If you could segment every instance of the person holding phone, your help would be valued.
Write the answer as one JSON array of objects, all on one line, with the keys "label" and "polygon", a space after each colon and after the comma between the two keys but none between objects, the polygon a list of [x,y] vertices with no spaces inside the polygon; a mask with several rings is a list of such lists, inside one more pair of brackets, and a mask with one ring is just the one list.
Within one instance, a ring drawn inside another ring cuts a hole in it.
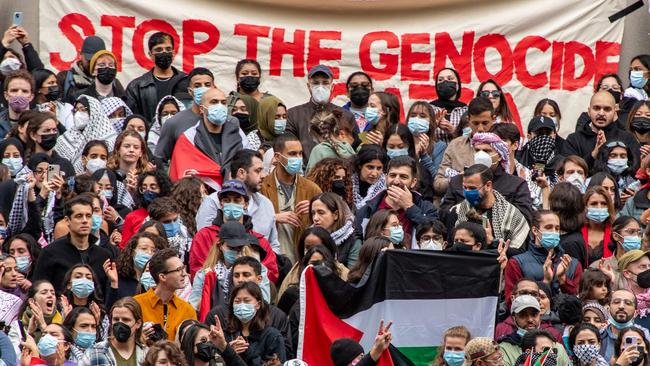
[{"label": "person holding phone", "polygon": [[648,365],[648,350],[650,350],[650,344],[641,329],[635,326],[633,326],[626,329],[620,333],[616,341],[614,359],[616,360],[615,364],[621,366],[631,366]]}]

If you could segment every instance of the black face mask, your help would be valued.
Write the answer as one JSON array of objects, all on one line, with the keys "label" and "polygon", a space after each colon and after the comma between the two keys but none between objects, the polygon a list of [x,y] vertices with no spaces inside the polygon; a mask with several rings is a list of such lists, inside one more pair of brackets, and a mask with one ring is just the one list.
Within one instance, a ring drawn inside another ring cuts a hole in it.
[{"label": "black face mask", "polygon": [[370,90],[362,86],[357,86],[350,91],[350,100],[355,106],[362,107],[367,105],[370,94]]},{"label": "black face mask", "polygon": [[449,249],[451,251],[455,251],[459,252],[470,251],[472,250],[472,246],[466,244],[461,242],[454,242],[453,246]]},{"label": "black face mask", "polygon": [[48,86],[48,92],[44,95],[46,100],[49,101],[54,101],[58,99],[59,97],[59,87],[55,85],[51,86]]},{"label": "black face mask", "polygon": [[163,53],[158,53],[154,55],[155,63],[159,68],[165,70],[169,68],[171,66],[173,58],[173,53],[171,52],[161,52]]},{"label": "black face mask", "polygon": [[332,182],[332,192],[338,195],[344,199],[348,198],[347,197],[347,191],[345,186],[345,182],[342,180],[336,180]]},{"label": "black face mask", "polygon": [[203,342],[196,345],[197,349],[197,353],[195,353],[195,357],[204,362],[208,362],[214,359],[216,352],[216,348],[213,343],[207,342]]},{"label": "black face mask", "polygon": [[628,365],[633,366],[638,366],[642,364],[644,362],[645,356],[644,352],[643,347],[639,346],[637,350],[639,351],[640,355],[636,360],[633,361]]},{"label": "black face mask", "polygon": [[44,150],[49,151],[54,148],[56,144],[58,136],[58,132],[53,134],[41,135],[41,141],[42,142],[38,143]]},{"label": "black face mask", "polygon": [[240,113],[233,114],[233,116],[237,118],[239,121],[240,127],[242,130],[246,130],[249,126],[250,124],[249,115]]},{"label": "black face mask", "polygon": [[646,133],[650,130],[650,119],[645,117],[636,117],[632,120],[631,125],[631,129],[639,133],[645,134]]},{"label": "black face mask", "polygon": [[439,98],[445,100],[451,100],[452,97],[456,95],[457,91],[457,82],[447,80],[442,82],[437,83],[436,87]]},{"label": "black face mask", "polygon": [[260,78],[255,76],[245,76],[240,78],[239,85],[242,90],[247,93],[251,93],[255,91],[258,87],[260,84]]},{"label": "black face mask", "polygon": [[643,288],[650,288],[650,270],[645,270],[647,271],[642,272],[637,275],[637,285]]},{"label": "black face mask", "polygon": [[99,82],[105,85],[107,85],[111,84],[114,80],[116,76],[117,70],[114,68],[105,67],[103,68],[98,68],[97,71],[97,77],[96,77]]},{"label": "black face mask", "polygon": [[609,89],[608,92],[614,97],[615,101],[617,104],[620,103],[621,99],[621,93],[620,91],[616,91]]},{"label": "black face mask", "polygon": [[131,335],[131,328],[127,325],[121,322],[117,322],[112,325],[112,333],[115,338],[118,342],[123,343],[127,342]]}]

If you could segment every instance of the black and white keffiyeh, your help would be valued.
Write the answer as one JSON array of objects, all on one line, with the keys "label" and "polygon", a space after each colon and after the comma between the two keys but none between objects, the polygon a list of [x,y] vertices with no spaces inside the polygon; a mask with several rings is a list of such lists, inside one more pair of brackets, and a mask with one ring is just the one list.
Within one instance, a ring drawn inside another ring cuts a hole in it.
[{"label": "black and white keffiyeh", "polygon": [[92,140],[100,140],[106,142],[109,149],[109,153],[112,152],[116,137],[117,137],[117,132],[105,114],[100,102],[96,99],[86,95],[82,95],[77,99],[84,98],[88,99],[90,121],[86,127],[82,130],[78,130],[74,126],[59,137],[54,149],[58,154],[72,163],[76,174],[80,174],[84,172],[84,168],[81,159],[81,154],[86,143]]},{"label": "black and white keffiyeh", "polygon": [[14,181],[17,185],[17,187],[14,198],[8,221],[8,235],[11,236],[21,232],[27,224],[28,216],[28,197],[29,187],[28,176],[33,172],[25,165],[16,175]]},{"label": "black and white keffiyeh", "polygon": [[[121,107],[124,108],[125,113],[124,117],[127,117],[133,114],[131,110],[121,98],[115,97],[107,97],[109,98],[104,98],[101,102],[102,109],[107,117],[116,111]],[[115,119],[116,122],[112,122],[114,129],[118,132],[122,131],[124,127],[124,122],[125,118]]]},{"label": "black and white keffiyeh", "polygon": [[369,187],[366,196],[362,197],[359,192],[359,179],[358,174],[353,174],[352,177],[353,193],[353,197],[354,203],[356,208],[359,209],[365,205],[368,201],[374,198],[381,192],[386,189],[385,178],[384,174],[381,175],[376,182]]},{"label": "black and white keffiyeh", "polygon": [[539,135],[530,140],[529,145],[529,151],[535,162],[542,162],[546,163],[550,161],[554,156],[555,146],[555,139],[548,135]]}]

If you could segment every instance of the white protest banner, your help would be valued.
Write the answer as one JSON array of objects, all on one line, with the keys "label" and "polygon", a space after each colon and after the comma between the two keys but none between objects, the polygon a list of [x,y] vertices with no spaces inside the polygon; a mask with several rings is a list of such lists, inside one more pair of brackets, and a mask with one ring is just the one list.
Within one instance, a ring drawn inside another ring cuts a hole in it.
[{"label": "white protest banner", "polygon": [[406,109],[415,100],[436,98],[433,78],[442,67],[451,66],[459,71],[464,89],[461,99],[467,101],[473,97],[480,82],[492,78],[502,85],[517,120],[526,125],[537,102],[546,97],[556,100],[562,109],[562,136],[572,132],[578,115],[586,109],[595,82],[603,75],[617,71],[624,22],[609,23],[607,17],[625,7],[625,0],[569,1],[565,0],[469,1],[450,2],[445,0],[415,1],[296,1],[162,0],[149,1],[133,0],[40,0],[40,52],[45,65],[55,70],[66,70],[77,58],[83,37],[94,34],[101,36],[118,59],[121,69],[117,77],[125,83],[154,66],[148,56],[147,39],[154,31],[164,31],[173,35],[178,53],[173,64],[188,73],[194,66],[206,66],[215,73],[217,84],[227,92],[235,88],[234,66],[242,58],[255,58],[262,64],[263,74],[261,89],[277,96],[290,106],[306,102],[308,98],[305,76],[309,67],[321,63],[332,66],[336,80],[335,91],[337,105],[344,102],[346,76],[357,70],[365,71],[376,80],[375,90],[387,90],[397,94]]}]

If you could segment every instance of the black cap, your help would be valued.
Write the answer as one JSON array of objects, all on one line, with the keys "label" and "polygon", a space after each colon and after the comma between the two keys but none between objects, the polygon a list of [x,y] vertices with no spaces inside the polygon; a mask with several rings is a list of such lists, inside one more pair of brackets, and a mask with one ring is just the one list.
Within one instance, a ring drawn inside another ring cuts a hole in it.
[{"label": "black cap", "polygon": [[332,345],[330,349],[330,355],[334,366],[346,366],[348,365],[364,352],[364,351],[360,344],[354,340],[349,338],[342,338],[335,341]]},{"label": "black cap", "polygon": [[228,180],[222,183],[221,190],[218,194],[218,199],[222,199],[225,194],[230,192],[235,193],[246,198],[248,200],[247,190],[243,182],[238,180]]},{"label": "black cap", "polygon": [[251,246],[255,247],[255,249],[259,252],[260,256],[260,261],[262,261],[266,258],[267,254],[266,250],[262,247],[258,239],[255,235],[249,234],[249,242]]},{"label": "black cap", "polygon": [[243,225],[236,221],[227,221],[222,224],[219,233],[219,238],[226,242],[227,245],[231,247],[239,247],[251,244],[250,236]]},{"label": "black cap", "polygon": [[333,74],[331,70],[328,66],[322,65],[316,65],[309,70],[308,74],[308,78],[310,79],[317,74],[323,74],[329,78],[333,78]]},{"label": "black cap", "polygon": [[90,61],[94,54],[99,51],[106,49],[105,42],[100,37],[96,36],[90,36],[85,38],[82,45],[81,49],[81,53],[83,54],[87,61]]},{"label": "black cap", "polygon": [[539,129],[546,128],[553,130],[555,130],[556,126],[554,121],[551,118],[542,116],[537,116],[532,118],[528,125],[528,133],[537,132]]}]

